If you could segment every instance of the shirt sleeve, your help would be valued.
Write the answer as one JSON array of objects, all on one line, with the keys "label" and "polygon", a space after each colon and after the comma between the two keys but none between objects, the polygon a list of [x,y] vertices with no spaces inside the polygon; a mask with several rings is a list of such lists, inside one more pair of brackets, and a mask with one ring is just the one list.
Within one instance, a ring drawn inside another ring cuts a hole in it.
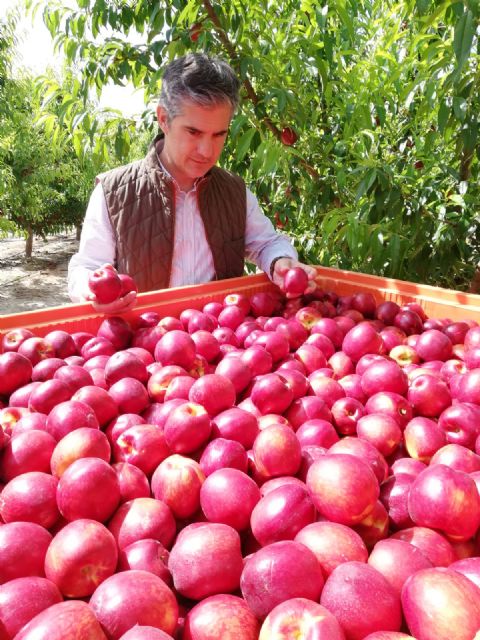
[{"label": "shirt sleeve", "polygon": [[248,260],[254,263],[270,277],[270,266],[273,260],[277,257],[283,256],[298,260],[298,255],[289,238],[285,235],[276,232],[271,222],[262,212],[256,198],[251,191],[247,188],[247,213],[245,243],[245,255]]},{"label": "shirt sleeve", "polygon": [[88,275],[97,268],[107,263],[114,264],[115,256],[115,240],[108,214],[107,207],[102,185],[98,183],[92,192],[83,223],[78,252],[72,256],[68,266],[68,294],[73,302],[78,302],[84,300],[89,291],[88,286]]}]

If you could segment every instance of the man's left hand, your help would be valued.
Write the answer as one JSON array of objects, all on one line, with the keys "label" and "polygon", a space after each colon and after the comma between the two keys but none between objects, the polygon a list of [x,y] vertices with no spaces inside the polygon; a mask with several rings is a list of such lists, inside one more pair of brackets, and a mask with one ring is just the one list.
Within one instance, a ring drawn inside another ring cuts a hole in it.
[{"label": "man's left hand", "polygon": [[[295,267],[299,267],[304,270],[307,275],[309,281],[304,293],[307,294],[313,292],[316,288],[315,278],[317,275],[317,270],[312,266],[303,264],[292,258],[280,258],[275,262],[274,269],[272,276],[272,281],[284,292],[284,277],[288,270]],[[295,294],[286,293],[286,296],[290,298],[295,297]]]}]

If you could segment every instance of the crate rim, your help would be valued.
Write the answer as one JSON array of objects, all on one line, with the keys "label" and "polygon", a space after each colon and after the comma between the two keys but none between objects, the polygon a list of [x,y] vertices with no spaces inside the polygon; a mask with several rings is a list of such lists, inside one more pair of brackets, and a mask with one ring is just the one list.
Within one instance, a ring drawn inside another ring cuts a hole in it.
[{"label": "crate rim", "polygon": [[[480,295],[373,275],[328,267],[316,266],[318,284],[327,290],[352,291],[370,291],[378,302],[387,299],[403,301],[417,301],[428,309],[463,314],[466,319],[470,313],[480,322]],[[256,291],[275,291],[279,289],[263,273],[222,280],[218,280],[198,285],[191,285],[142,293],[138,294],[136,306],[133,310],[121,315],[128,321],[133,320],[142,312],[157,308],[167,312],[170,307],[178,308],[198,305],[213,300],[220,300],[229,293],[243,293],[250,295]],[[0,315],[0,334],[12,329],[36,327],[40,329],[57,324],[74,322],[91,321],[100,323],[105,316],[94,311],[90,303],[85,302],[16,313],[7,315]]]}]

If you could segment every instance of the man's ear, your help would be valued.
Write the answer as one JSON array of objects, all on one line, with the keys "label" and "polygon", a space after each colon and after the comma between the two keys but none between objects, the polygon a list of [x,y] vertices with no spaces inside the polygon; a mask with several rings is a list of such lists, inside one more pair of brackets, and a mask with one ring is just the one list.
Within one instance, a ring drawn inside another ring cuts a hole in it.
[{"label": "man's ear", "polygon": [[158,105],[156,110],[157,120],[160,128],[163,132],[164,134],[167,133],[168,129],[168,116],[166,111],[164,107],[160,105]]}]

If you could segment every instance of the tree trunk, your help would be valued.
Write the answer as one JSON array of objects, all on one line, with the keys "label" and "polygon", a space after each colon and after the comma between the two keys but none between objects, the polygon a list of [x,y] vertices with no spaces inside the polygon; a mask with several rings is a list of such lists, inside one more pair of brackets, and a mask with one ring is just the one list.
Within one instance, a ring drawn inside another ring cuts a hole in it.
[{"label": "tree trunk", "polygon": [[76,240],[79,241],[81,233],[82,225],[77,225],[76,228]]},{"label": "tree trunk", "polygon": [[480,268],[477,267],[477,268],[470,284],[468,291],[470,293],[479,294],[480,292]]},{"label": "tree trunk", "polygon": [[25,252],[25,256],[27,260],[31,259],[32,255],[33,243],[33,233],[32,229],[27,229],[27,234]]},{"label": "tree trunk", "polygon": [[475,149],[469,152],[463,150],[461,158],[459,175],[460,181],[468,181],[470,177],[471,173],[471,166],[475,152],[476,146]]}]

